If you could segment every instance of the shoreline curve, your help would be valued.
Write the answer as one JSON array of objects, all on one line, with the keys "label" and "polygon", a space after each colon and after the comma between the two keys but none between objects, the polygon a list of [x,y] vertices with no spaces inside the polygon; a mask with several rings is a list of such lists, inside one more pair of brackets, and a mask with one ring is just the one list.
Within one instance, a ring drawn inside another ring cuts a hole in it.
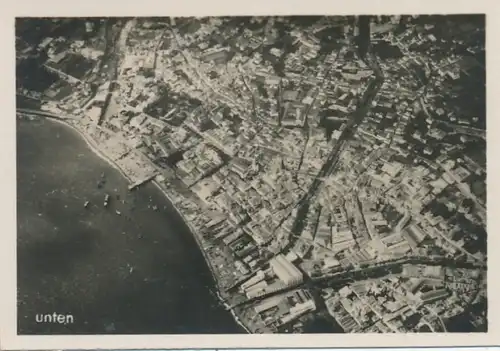
[{"label": "shoreline curve", "polygon": [[[183,222],[189,230],[203,256],[212,277],[216,290],[216,295],[219,302],[227,311],[229,311],[235,321],[246,333],[251,334],[250,330],[248,328],[235,313],[233,309],[227,308],[228,306],[226,301],[220,294],[221,287],[218,279],[217,279],[213,265],[207,254],[203,248],[203,244],[199,236],[201,236],[193,225],[189,221],[178,207],[173,200],[171,195],[164,189],[156,179],[153,179],[152,182],[165,197],[175,211],[181,218]],[[37,118],[47,119],[48,120],[69,128],[75,132],[81,137],[92,152],[121,174],[128,182],[132,182],[131,178],[112,160],[103,152],[98,148],[94,140],[84,132],[77,127],[61,118],[58,118],[46,116],[37,116]]]}]

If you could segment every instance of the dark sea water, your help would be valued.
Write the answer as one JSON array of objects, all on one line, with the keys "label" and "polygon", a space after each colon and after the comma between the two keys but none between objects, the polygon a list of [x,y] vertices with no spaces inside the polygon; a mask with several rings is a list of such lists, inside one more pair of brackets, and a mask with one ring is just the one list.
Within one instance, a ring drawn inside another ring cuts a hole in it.
[{"label": "dark sea water", "polygon": [[[232,333],[243,332],[213,294],[214,283],[201,253],[188,229],[163,195],[151,184],[132,192],[127,191],[128,183],[120,174],[92,152],[78,134],[65,126],[46,120],[34,121],[18,121],[17,142],[18,290],[18,334],[93,334]],[[72,315],[74,323],[66,324],[36,323],[36,314],[54,314]],[[107,192],[111,195],[110,205],[106,210],[102,203]],[[103,172],[107,181],[101,190],[97,186]],[[154,211],[150,208],[155,203],[161,211]],[[88,210],[83,207],[87,199],[90,203]],[[114,210],[119,210],[123,215],[117,215]]]}]

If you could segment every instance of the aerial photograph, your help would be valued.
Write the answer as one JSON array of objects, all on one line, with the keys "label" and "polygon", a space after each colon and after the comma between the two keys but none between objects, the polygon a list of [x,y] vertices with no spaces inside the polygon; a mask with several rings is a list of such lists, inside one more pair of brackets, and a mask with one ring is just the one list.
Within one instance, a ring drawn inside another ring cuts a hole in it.
[{"label": "aerial photograph", "polygon": [[399,15],[220,17],[16,17],[17,321],[17,335],[352,333],[484,333],[488,331],[486,195],[486,102],[485,15]]}]

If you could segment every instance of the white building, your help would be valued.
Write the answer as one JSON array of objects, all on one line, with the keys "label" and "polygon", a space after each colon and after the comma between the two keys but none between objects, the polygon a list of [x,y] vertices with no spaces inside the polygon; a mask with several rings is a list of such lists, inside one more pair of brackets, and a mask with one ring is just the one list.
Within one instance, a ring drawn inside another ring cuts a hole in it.
[{"label": "white building", "polygon": [[287,285],[292,285],[301,283],[303,280],[303,275],[301,271],[297,267],[287,260],[284,256],[280,254],[272,259],[270,262],[270,265],[273,271],[279,279]]}]

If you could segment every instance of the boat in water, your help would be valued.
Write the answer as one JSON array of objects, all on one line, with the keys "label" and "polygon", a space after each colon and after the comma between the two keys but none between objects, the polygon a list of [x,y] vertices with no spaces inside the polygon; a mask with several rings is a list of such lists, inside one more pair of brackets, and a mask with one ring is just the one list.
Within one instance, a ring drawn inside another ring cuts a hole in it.
[{"label": "boat in water", "polygon": [[104,207],[107,207],[109,204],[110,195],[108,194],[106,194],[104,200]]},{"label": "boat in water", "polygon": [[121,212],[117,210],[115,211],[117,215],[121,215]]},{"label": "boat in water", "polygon": [[90,201],[86,201],[84,204],[84,208],[88,208],[88,207],[90,203]]}]

